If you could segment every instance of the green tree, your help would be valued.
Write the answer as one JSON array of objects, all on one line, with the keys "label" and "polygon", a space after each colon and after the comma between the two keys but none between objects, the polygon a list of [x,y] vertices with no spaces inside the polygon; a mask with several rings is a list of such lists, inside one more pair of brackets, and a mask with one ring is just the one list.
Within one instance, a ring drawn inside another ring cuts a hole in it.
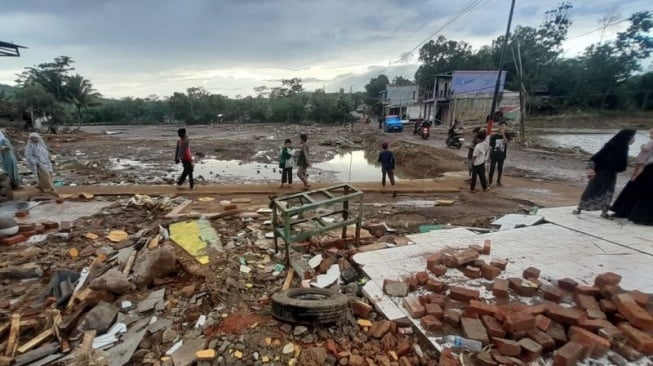
[{"label": "green tree", "polygon": [[66,79],[70,71],[75,69],[71,66],[74,62],[73,59],[67,56],[58,56],[53,62],[45,63],[30,67],[26,67],[24,71],[18,75],[17,83],[21,85],[34,84],[41,85],[45,91],[51,93],[57,101],[63,102],[67,102],[67,94],[65,88]]},{"label": "green tree", "polygon": [[471,45],[466,42],[462,41],[447,40],[444,36],[439,36],[435,41],[431,40],[422,46],[419,53],[419,60],[421,64],[415,74],[415,78],[418,85],[432,85],[436,75],[453,71],[457,69],[462,70],[474,67],[474,56]]},{"label": "green tree", "polygon": [[94,89],[91,82],[78,74],[66,77],[64,86],[65,96],[65,100],[74,105],[76,109],[79,124],[81,125],[82,121],[82,109],[85,109],[91,106],[95,106],[100,104],[99,99],[102,95]]},{"label": "green tree", "polygon": [[385,90],[387,86],[390,82],[386,75],[381,74],[381,75],[371,79],[369,83],[365,85],[366,93],[364,103],[372,108],[372,113],[377,115],[381,115],[383,109],[382,102],[380,99],[380,93]]},{"label": "green tree", "polygon": [[405,86],[414,85],[414,82],[402,76],[398,76],[394,78],[391,84],[391,85],[396,86]]}]

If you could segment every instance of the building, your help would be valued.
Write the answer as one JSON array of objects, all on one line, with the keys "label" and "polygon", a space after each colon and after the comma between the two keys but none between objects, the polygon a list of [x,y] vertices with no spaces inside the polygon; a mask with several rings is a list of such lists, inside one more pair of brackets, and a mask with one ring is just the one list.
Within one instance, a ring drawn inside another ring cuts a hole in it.
[{"label": "building", "polygon": [[388,85],[385,90],[380,93],[380,98],[382,102],[384,115],[399,115],[401,119],[406,120],[419,118],[421,110],[420,106],[418,86],[416,85],[398,86],[392,86]]},{"label": "building", "polygon": [[[499,70],[488,70],[486,71],[455,71],[451,73],[438,75],[434,79],[432,88],[427,89],[424,94],[421,113],[426,119],[442,121],[443,124],[449,124],[456,120],[464,122],[483,122],[490,111],[497,78]],[[499,100],[497,108],[519,105],[518,93],[504,91],[506,73],[502,71],[499,90]]]}]

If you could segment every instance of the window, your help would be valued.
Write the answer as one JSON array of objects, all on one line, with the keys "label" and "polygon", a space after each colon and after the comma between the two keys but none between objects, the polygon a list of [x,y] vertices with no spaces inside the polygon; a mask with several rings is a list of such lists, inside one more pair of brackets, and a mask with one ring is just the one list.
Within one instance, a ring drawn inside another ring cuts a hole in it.
[{"label": "window", "polygon": [[416,93],[417,92],[413,91],[412,98],[414,101],[416,98]]}]

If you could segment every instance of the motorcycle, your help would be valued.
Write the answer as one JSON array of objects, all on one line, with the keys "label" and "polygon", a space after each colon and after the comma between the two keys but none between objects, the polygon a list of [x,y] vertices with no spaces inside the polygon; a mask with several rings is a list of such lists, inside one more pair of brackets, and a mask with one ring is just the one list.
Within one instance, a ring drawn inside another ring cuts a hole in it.
[{"label": "motorcycle", "polygon": [[427,121],[419,121],[415,124],[414,133],[415,134],[420,135],[422,139],[427,140],[430,136],[430,131],[431,123]]},{"label": "motorcycle", "polygon": [[454,131],[450,131],[448,137],[446,141],[446,146],[452,148],[450,147],[454,147],[457,149],[459,149],[463,146],[464,142],[464,136],[462,132]]}]

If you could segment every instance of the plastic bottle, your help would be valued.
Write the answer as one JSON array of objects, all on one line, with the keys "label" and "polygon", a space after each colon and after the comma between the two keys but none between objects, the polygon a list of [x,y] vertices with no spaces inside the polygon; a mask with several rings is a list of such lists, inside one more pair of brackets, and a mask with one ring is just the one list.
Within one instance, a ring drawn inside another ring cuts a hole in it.
[{"label": "plastic bottle", "polygon": [[483,346],[482,342],[474,340],[467,339],[459,336],[450,335],[443,338],[448,343],[452,344],[454,348],[460,348],[469,350],[475,352],[479,352],[482,350]]}]

